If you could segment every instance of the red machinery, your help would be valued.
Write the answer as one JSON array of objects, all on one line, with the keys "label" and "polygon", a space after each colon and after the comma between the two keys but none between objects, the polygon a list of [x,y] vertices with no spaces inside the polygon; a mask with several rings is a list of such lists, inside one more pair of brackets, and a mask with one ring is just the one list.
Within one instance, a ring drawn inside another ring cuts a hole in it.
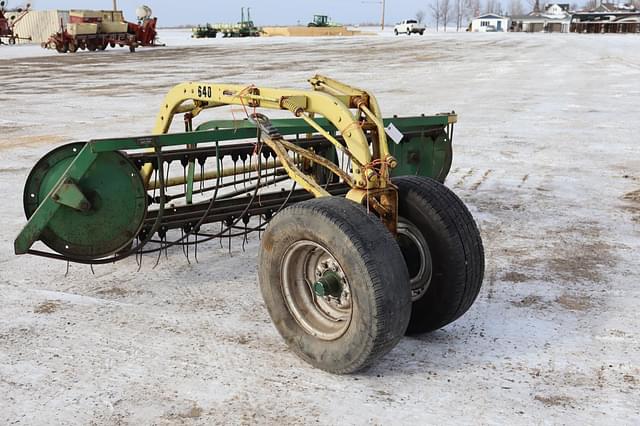
[{"label": "red machinery", "polygon": [[[26,40],[31,40],[31,38],[18,37],[20,36],[14,32],[14,25],[18,22],[28,13],[30,5],[28,3],[24,9],[19,8],[14,11],[10,11],[6,9],[7,3],[5,0],[1,0],[0,3],[0,45],[4,44],[15,44],[17,40],[21,39]],[[7,43],[2,40],[7,38]]]},{"label": "red machinery", "polygon": [[[124,21],[120,11],[96,11],[94,15],[89,11],[78,11],[78,15],[70,15],[69,23],[65,26],[61,21],[61,28],[59,32],[52,35],[42,47],[55,49],[60,53],[75,52],[79,49],[92,51],[103,50],[108,46],[113,48],[117,45],[121,47],[128,46],[132,53],[138,46],[156,46],[156,30],[157,18],[151,17],[152,11],[146,5],[137,9],[138,23]],[[111,16],[104,20],[101,14],[105,16]]]}]

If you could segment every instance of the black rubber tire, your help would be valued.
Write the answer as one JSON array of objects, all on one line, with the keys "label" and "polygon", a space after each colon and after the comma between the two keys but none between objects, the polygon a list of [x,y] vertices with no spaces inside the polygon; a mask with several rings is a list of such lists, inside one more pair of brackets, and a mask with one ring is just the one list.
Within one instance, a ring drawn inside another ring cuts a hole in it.
[{"label": "black rubber tire", "polygon": [[68,43],[63,43],[62,45],[56,44],[56,49],[58,52],[59,53],[67,53],[68,51]]},{"label": "black rubber tire", "polygon": [[398,33],[397,29],[394,29],[394,32],[395,36],[398,36],[399,33]]},{"label": "black rubber tire", "polygon": [[427,243],[433,267],[431,280],[425,293],[413,303],[410,323],[406,334],[414,334],[436,330],[456,320],[470,308],[480,291],[484,274],[484,250],[479,230],[471,214],[461,200],[448,188],[434,179],[420,176],[401,176],[393,179],[393,183],[399,187],[399,215],[413,224],[419,229]]},{"label": "black rubber tire", "polygon": [[[259,282],[264,301],[275,326],[291,350],[304,360],[315,367],[332,373],[345,374],[360,370],[391,350],[405,333],[410,316],[411,302],[407,269],[397,242],[375,215],[370,214],[360,205],[341,197],[326,197],[302,202],[288,207],[274,217],[264,233],[259,254]],[[342,335],[332,340],[323,340],[307,332],[294,317],[287,306],[283,293],[282,262],[287,251],[295,242],[307,240],[321,245],[330,251],[342,268],[348,280],[351,291],[352,305],[351,321]]]}]

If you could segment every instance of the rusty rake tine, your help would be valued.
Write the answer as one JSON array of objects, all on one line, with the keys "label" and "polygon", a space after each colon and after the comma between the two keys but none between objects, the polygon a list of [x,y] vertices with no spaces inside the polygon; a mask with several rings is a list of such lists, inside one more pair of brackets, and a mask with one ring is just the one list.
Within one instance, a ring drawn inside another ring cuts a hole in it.
[{"label": "rusty rake tine", "polygon": [[152,199],[156,200],[155,199],[156,195],[157,179],[158,175],[157,176],[158,171],[156,170],[154,173],[154,187],[152,195]]},{"label": "rusty rake tine", "polygon": [[141,270],[143,257],[142,246],[139,244],[140,240],[139,238],[138,241],[138,246],[140,247],[138,251],[136,254],[136,262],[138,259],[138,252],[140,257],[139,260],[137,273],[138,272]]},{"label": "rusty rake tine", "polygon": [[162,243],[163,239],[161,236],[160,243],[160,248],[158,252],[158,256],[154,265],[152,269],[154,269],[158,266],[162,253],[162,248],[163,244]]},{"label": "rusty rake tine", "polygon": [[243,184],[245,191],[246,189],[246,175],[247,171],[246,164],[246,159],[243,159]]},{"label": "rusty rake tine", "polygon": [[194,249],[194,258],[196,263],[199,263],[198,256],[198,232],[194,233],[195,242]]},{"label": "rusty rake tine", "polygon": [[184,183],[183,185],[183,189],[186,194],[187,190],[187,172],[186,167],[183,167],[183,179]]},{"label": "rusty rake tine", "polygon": [[201,167],[200,172],[201,179],[200,180],[200,192],[202,193],[204,186],[204,173],[205,167],[203,162],[200,166]]},{"label": "rusty rake tine", "polygon": [[236,173],[237,161],[234,161],[233,170],[233,182],[234,190],[236,190]]},{"label": "rusty rake tine", "polygon": [[[181,230],[181,237],[180,241],[181,241],[185,238],[184,235],[184,230],[183,228],[179,229]],[[185,247],[184,245],[181,245],[182,249],[184,255],[186,256]],[[188,240],[188,237],[187,238]]]},{"label": "rusty rake tine", "polygon": [[[169,245],[167,244],[166,243],[164,247],[165,249],[165,259],[168,259],[168,249]],[[167,241],[168,241],[167,237],[165,234],[164,240]]]},{"label": "rusty rake tine", "polygon": [[183,244],[183,247],[186,247],[186,257],[189,265],[191,265],[191,262],[189,256],[189,234],[187,234],[186,241],[186,245]]}]

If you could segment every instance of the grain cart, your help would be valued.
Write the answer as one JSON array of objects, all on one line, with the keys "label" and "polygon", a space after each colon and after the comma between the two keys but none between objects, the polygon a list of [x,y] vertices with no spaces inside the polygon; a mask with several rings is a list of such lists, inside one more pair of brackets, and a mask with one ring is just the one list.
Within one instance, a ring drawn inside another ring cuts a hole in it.
[{"label": "grain cart", "polygon": [[[187,257],[197,259],[198,248],[217,240],[225,245],[254,231],[260,235],[258,278],[263,299],[277,329],[293,352],[314,366],[333,373],[356,372],[393,348],[405,333],[423,333],[443,327],[467,311],[479,293],[484,271],[484,254],[479,232],[469,211],[455,194],[442,184],[450,168],[454,113],[425,116],[383,118],[374,95],[319,75],[310,79],[312,90],[283,89],[200,82],[183,83],[170,90],[160,108],[152,135],[94,140],[63,145],[46,154],[32,169],[24,188],[24,209],[28,222],[15,241],[15,252],[92,265],[114,263],[134,255],[141,268],[146,257],[153,266],[170,247],[179,246]],[[232,104],[245,116],[241,119],[194,122],[205,110]],[[169,133],[170,125],[181,114],[185,132]],[[293,117],[269,119],[266,110],[283,110]],[[395,139],[388,143],[387,132]]]},{"label": "grain cart", "polygon": [[29,11],[30,4],[27,4],[24,9],[20,8],[13,10],[8,10],[6,5],[8,5],[6,0],[0,0],[0,45],[5,44],[13,45],[18,40],[31,40],[31,37],[21,37],[14,30],[15,26]]},{"label": "grain cart", "polygon": [[87,50],[91,51],[104,50],[108,47],[127,46],[132,53],[140,46],[156,46],[156,32],[157,18],[153,17],[151,9],[146,6],[141,6],[136,11],[138,23],[126,22],[121,11],[70,10],[69,24],[60,23],[60,31],[52,35],[47,42],[43,43],[41,47],[54,49],[61,53],[74,53],[80,50]]}]

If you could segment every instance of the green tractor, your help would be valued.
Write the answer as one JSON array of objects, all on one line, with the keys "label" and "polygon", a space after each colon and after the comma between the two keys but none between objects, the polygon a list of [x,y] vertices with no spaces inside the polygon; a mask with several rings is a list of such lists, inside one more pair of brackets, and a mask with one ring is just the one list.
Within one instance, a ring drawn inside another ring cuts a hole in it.
[{"label": "green tractor", "polygon": [[331,22],[329,17],[326,15],[314,15],[313,20],[312,22],[308,23],[308,27],[327,27],[334,26]]}]

